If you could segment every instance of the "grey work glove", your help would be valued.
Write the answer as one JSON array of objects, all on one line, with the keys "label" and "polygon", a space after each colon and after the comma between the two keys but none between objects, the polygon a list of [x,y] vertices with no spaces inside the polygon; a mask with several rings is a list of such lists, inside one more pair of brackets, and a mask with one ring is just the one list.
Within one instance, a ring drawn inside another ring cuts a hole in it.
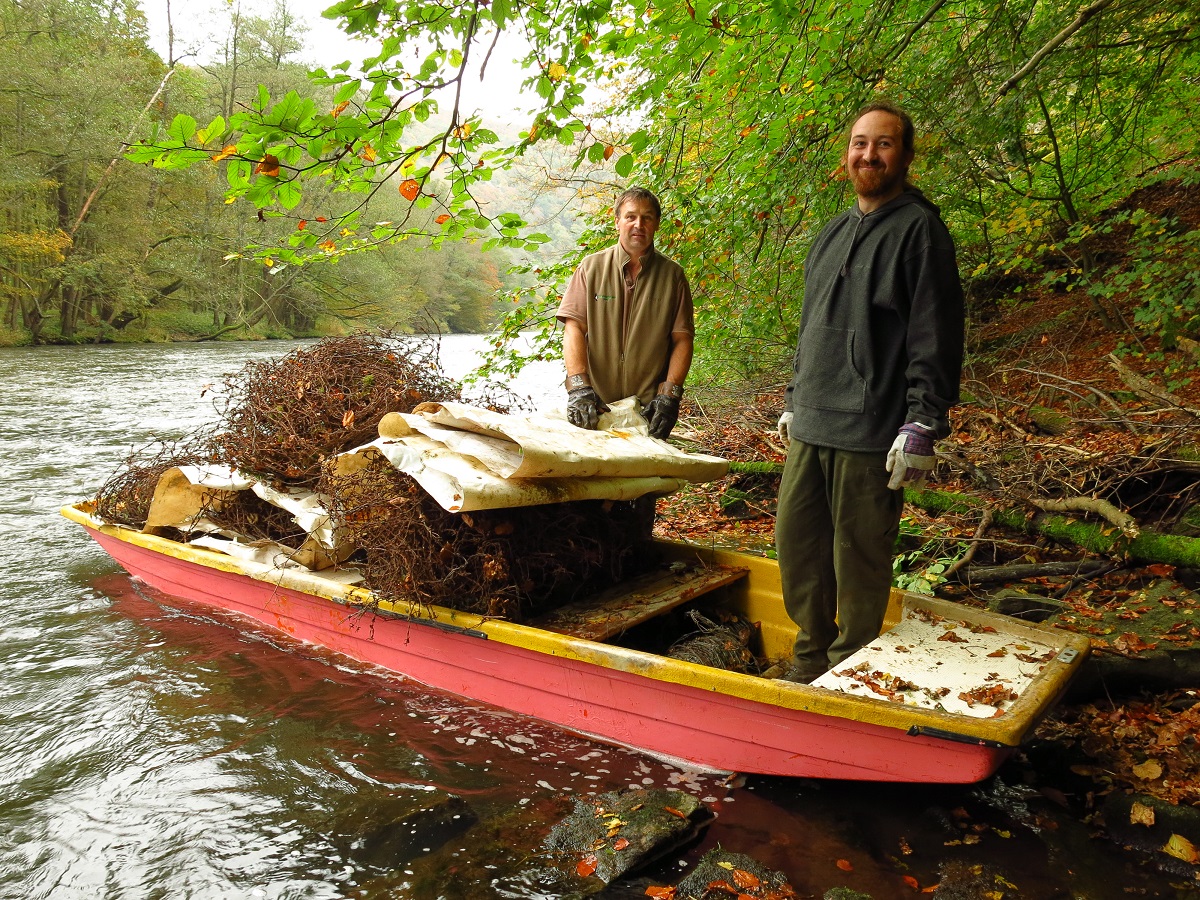
[{"label": "grey work glove", "polygon": [[790,411],[785,411],[780,417],[777,426],[777,431],[785,446],[790,446],[791,441],[790,432],[790,428],[793,418],[793,413]]},{"label": "grey work glove", "polygon": [[585,385],[568,391],[567,416],[570,423],[580,428],[596,430],[600,413],[608,412],[609,408],[600,399],[591,385]]},{"label": "grey work glove", "polygon": [[675,397],[659,392],[642,410],[642,416],[647,420],[650,437],[666,440],[678,419],[681,401],[681,397]]},{"label": "grey work glove", "polygon": [[886,468],[891,474],[887,487],[895,490],[901,490],[905,487],[920,488],[924,486],[929,473],[933,468],[936,460],[934,448],[934,430],[918,423],[908,423],[900,428],[886,459]]}]

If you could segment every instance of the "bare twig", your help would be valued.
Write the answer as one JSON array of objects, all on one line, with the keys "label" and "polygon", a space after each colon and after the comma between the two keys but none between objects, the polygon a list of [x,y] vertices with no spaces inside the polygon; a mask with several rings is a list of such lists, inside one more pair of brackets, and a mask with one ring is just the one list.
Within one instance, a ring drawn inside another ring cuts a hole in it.
[{"label": "bare twig", "polygon": [[969,548],[961,557],[945,570],[943,576],[948,579],[971,562],[974,557],[979,546],[983,535],[991,524],[993,519],[993,513],[990,508],[984,510],[980,523],[971,539]]}]

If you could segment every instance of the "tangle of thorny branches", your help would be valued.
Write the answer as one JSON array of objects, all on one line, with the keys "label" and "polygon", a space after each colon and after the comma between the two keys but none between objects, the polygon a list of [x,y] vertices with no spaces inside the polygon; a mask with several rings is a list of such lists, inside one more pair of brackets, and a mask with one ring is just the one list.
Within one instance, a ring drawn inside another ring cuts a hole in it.
[{"label": "tangle of thorny branches", "polygon": [[292,513],[261,498],[253,490],[221,491],[219,502],[209,502],[204,509],[201,516],[223,529],[251,541],[264,540],[272,541],[295,550],[301,547],[308,537],[308,533],[297,524]]},{"label": "tangle of thorny branches", "polygon": [[1079,426],[1062,436],[1036,434],[1027,423],[973,406],[962,406],[953,413],[957,428],[969,433],[990,435],[989,439],[977,444],[956,442],[946,459],[991,493],[1016,499],[1091,496],[1107,499],[1133,512],[1153,512],[1166,521],[1195,500],[1200,488],[1200,464],[1186,459],[1186,450],[1193,441],[1194,429],[1175,428],[1159,423],[1140,423],[1140,433],[1112,429],[1091,431]]},{"label": "tangle of thorny branches", "polygon": [[140,528],[146,523],[154,494],[160,478],[164,472],[176,466],[201,465],[213,461],[212,436],[209,431],[200,431],[177,441],[156,440],[145,446],[131,451],[120,468],[109,477],[99,489],[94,499],[95,513],[104,520]]},{"label": "tangle of thorny branches", "polygon": [[718,621],[713,621],[697,610],[693,609],[687,613],[697,630],[679,639],[669,648],[667,655],[674,658],[731,671],[757,674],[760,667],[749,645],[756,631],[753,624],[735,614],[722,615]]},{"label": "tangle of thorny branches", "polygon": [[419,403],[457,400],[459,387],[443,373],[438,362],[438,342],[427,338],[396,337],[383,333],[326,339],[274,361],[250,362],[238,373],[225,377],[222,393],[221,426],[214,443],[221,460],[243,472],[273,481],[312,488],[319,479],[322,460],[376,439],[378,423],[387,412],[410,413]]},{"label": "tangle of thorny branches", "polygon": [[410,477],[398,471],[381,457],[374,457],[366,467],[350,476],[326,475],[320,487],[329,500],[330,513],[342,536],[358,549],[351,563],[363,572],[365,585],[380,599],[420,606],[433,604],[521,622],[555,606],[645,570],[651,562],[640,555],[636,513],[631,504],[589,501],[460,513],[446,512]]}]

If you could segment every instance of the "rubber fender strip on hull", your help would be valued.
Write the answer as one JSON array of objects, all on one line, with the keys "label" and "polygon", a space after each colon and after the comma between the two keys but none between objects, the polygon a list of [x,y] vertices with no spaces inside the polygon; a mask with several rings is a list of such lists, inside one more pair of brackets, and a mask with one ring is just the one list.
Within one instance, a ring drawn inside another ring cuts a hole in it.
[{"label": "rubber fender strip on hull", "polygon": [[957,742],[999,749],[1011,749],[1012,745],[998,741],[980,738],[976,736],[966,735],[929,726],[913,725],[907,731],[908,736],[927,736]]}]

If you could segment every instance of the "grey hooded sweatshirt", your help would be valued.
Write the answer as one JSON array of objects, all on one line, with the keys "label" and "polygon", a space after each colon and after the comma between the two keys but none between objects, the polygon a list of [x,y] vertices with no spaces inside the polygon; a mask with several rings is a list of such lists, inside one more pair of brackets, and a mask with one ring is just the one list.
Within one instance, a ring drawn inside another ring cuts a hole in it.
[{"label": "grey hooded sweatshirt", "polygon": [[856,204],[829,223],[814,242],[805,263],[805,291],[799,339],[784,408],[794,414],[790,430],[792,438],[810,444],[860,452],[887,451],[904,423],[916,422],[934,429],[939,438],[949,433],[948,409],[958,402],[963,349],[964,305],[953,243],[935,205],[911,186],[899,197],[865,216]]}]

